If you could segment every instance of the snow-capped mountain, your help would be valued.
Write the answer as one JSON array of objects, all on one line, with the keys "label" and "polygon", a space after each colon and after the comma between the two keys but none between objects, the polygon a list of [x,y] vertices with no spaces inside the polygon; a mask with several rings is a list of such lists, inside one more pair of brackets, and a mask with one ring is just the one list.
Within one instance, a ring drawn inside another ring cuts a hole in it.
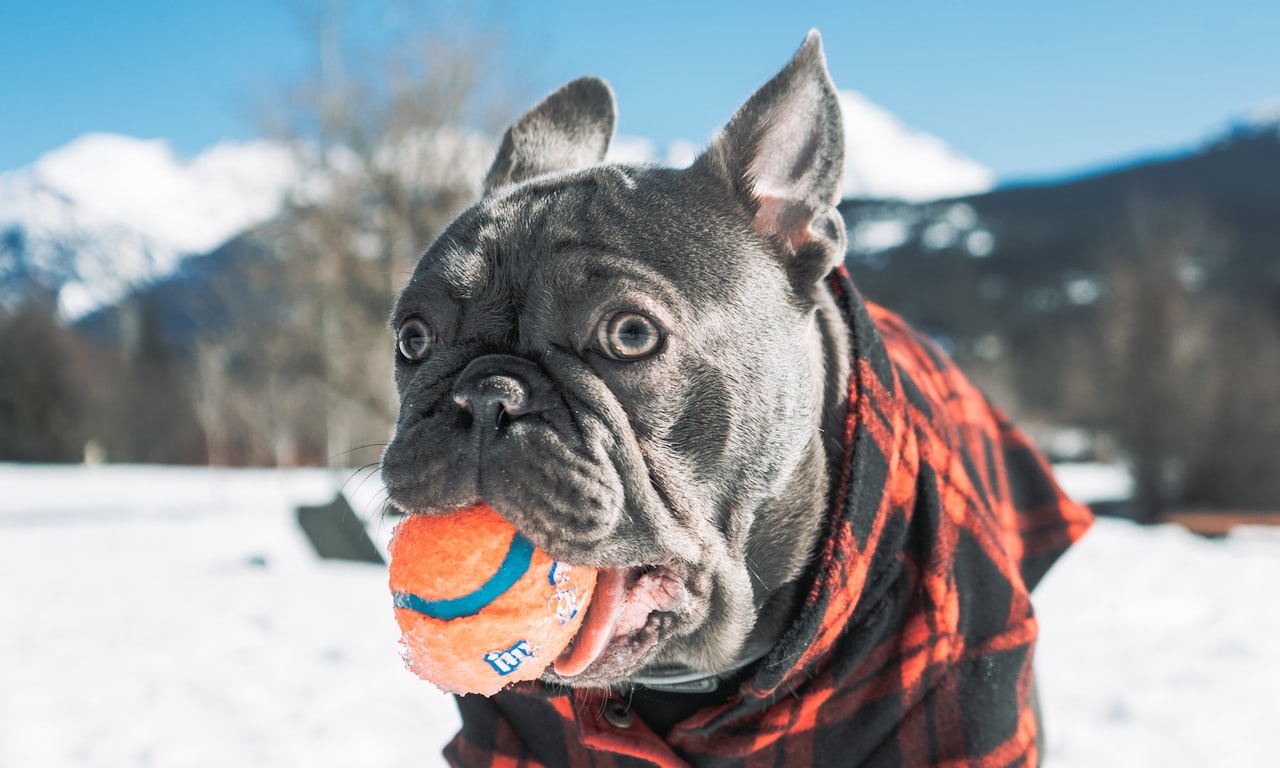
[{"label": "snow-capped mountain", "polygon": [[[995,185],[995,175],[991,170],[955,150],[940,138],[905,125],[893,114],[856,91],[841,91],[839,95],[845,133],[845,159],[842,198],[887,199],[917,202],[982,193],[990,190]],[[662,151],[650,139],[621,135],[612,144],[608,159],[628,163],[658,163],[679,167],[689,165],[701,149],[686,141],[674,141]]]},{"label": "snow-capped mountain", "polygon": [[997,180],[991,170],[955,150],[938,137],[905,125],[893,114],[856,91],[840,91],[839,96],[843,116],[845,139],[845,158],[843,196],[847,198],[885,198],[916,202],[981,193],[991,189]]},{"label": "snow-capped mountain", "polygon": [[1241,120],[1252,127],[1263,130],[1272,129],[1280,132],[1280,95],[1272,98],[1255,103],[1246,110]]},{"label": "snow-capped mountain", "polygon": [[178,158],[165,142],[107,134],[88,134],[18,170],[0,174],[0,306],[12,304],[34,289],[48,291],[57,296],[59,312],[70,320],[121,298],[133,287],[169,274],[184,256],[207,252],[240,232],[275,215],[297,172],[287,149],[267,142],[220,143],[188,161]]},{"label": "snow-capped mountain", "polygon": [[[286,194],[302,175],[295,158],[285,146],[264,141],[219,144],[188,160],[180,159],[163,140],[146,140],[94,132],[46,154],[29,167],[0,174],[0,307],[12,306],[36,290],[56,296],[59,313],[71,321],[118,300],[132,289],[169,275],[185,256],[208,252],[239,233],[276,215]],[[888,111],[852,91],[840,93],[847,140],[844,197],[917,201],[987,191],[994,183],[992,172],[947,146],[940,138],[906,127]],[[679,167],[691,164],[700,149],[687,141],[674,142],[662,151],[649,139],[619,136],[608,159],[626,162],[658,162]]]}]

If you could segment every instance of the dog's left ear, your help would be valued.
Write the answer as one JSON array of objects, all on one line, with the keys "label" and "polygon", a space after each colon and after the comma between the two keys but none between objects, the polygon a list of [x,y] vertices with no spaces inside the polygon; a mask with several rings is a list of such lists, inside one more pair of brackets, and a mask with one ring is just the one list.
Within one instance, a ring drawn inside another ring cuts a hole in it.
[{"label": "dog's left ear", "polygon": [[615,128],[616,112],[613,93],[606,82],[597,78],[585,77],[570,82],[533,107],[509,128],[484,182],[484,193],[546,173],[587,167],[603,161]]},{"label": "dog's left ear", "polygon": [[844,223],[835,207],[839,199],[844,154],[841,115],[837,94],[828,74],[819,33],[814,29],[785,68],[751,97],[698,160],[698,165],[724,180],[750,213],[755,231],[774,246],[787,261],[796,287],[813,286],[843,259],[845,251]]}]

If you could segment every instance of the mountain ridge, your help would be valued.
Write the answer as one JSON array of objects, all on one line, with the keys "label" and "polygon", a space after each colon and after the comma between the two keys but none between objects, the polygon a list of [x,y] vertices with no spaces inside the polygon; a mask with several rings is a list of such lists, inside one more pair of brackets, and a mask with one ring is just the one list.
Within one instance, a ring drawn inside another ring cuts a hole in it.
[{"label": "mountain ridge", "polygon": [[267,142],[221,142],[189,160],[180,160],[163,140],[147,140],[92,132],[48,153],[29,166],[0,175],[0,280],[6,287],[0,294],[0,306],[14,306],[28,290],[39,288],[54,293],[62,317],[75,319],[105,304],[117,301],[137,286],[171,273],[185,257],[210,251],[245,230],[276,215],[296,172],[287,149]]},{"label": "mountain ridge", "polygon": [[[184,259],[209,252],[276,216],[301,175],[297,158],[286,146],[268,141],[222,142],[191,158],[179,158],[164,141],[90,133],[44,155],[32,165],[0,174],[0,308],[12,308],[31,295],[52,294],[62,318],[73,321],[121,299],[133,290],[173,273]],[[928,133],[904,125],[896,116],[854,91],[840,91],[847,143],[843,196],[847,199],[895,200],[911,204],[1020,190],[1057,187],[1160,162],[1173,161],[1210,151],[1221,142],[1280,130],[1280,117],[1255,116],[1231,122],[1217,140],[1152,159],[1107,166],[1065,177],[999,184],[990,170]],[[673,142],[661,154],[652,141],[619,135],[609,158],[625,162],[663,162],[677,166],[689,164],[700,149],[688,142]]]},{"label": "mountain ridge", "polygon": [[[52,294],[63,319],[75,320],[122,299],[130,291],[174,273],[184,259],[211,251],[280,213],[288,192],[299,185],[303,171],[295,153],[281,143],[268,141],[222,142],[190,158],[179,158],[165,141],[91,132],[41,156],[35,163],[0,176],[0,308],[16,306],[24,297],[41,292]],[[988,169],[950,149],[942,139],[904,125],[894,115],[853,91],[840,92],[850,150],[846,158],[846,195],[877,195],[921,199],[989,189],[995,178]],[[699,151],[691,142],[672,142],[661,156],[652,141],[619,135],[609,159],[625,162],[688,165]],[[473,173],[478,180],[488,166],[487,158],[475,160]]]}]

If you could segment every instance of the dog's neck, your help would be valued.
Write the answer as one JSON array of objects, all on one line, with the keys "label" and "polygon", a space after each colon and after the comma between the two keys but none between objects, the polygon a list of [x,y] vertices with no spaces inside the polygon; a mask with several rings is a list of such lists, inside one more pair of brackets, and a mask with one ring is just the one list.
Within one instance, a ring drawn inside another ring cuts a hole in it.
[{"label": "dog's neck", "polygon": [[[783,499],[781,504],[807,508],[804,515],[791,514],[784,518],[797,524],[787,526],[788,550],[800,565],[786,582],[767,586],[767,593],[758,598],[760,609],[757,624],[744,646],[745,653],[761,646],[771,647],[790,624],[807,587],[807,577],[816,556],[817,543],[826,528],[844,460],[844,442],[848,409],[850,366],[850,328],[825,282],[815,316],[814,343],[818,351],[823,385],[823,405],[818,432],[815,436],[807,464],[795,483],[791,499]],[[782,530],[768,530],[759,533],[776,537],[785,534]],[[821,504],[823,509],[813,510],[813,504]]]}]

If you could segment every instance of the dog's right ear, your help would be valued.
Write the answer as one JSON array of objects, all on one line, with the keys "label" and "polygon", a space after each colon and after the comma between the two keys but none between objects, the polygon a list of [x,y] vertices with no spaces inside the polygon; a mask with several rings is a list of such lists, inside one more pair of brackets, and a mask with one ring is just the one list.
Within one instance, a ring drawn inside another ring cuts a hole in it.
[{"label": "dog's right ear", "polygon": [[516,121],[506,133],[496,157],[484,181],[484,193],[543,174],[586,167],[603,161],[615,128],[616,112],[613,93],[606,82],[597,78],[586,77],[572,81],[547,97]]},{"label": "dog's right ear", "polygon": [[787,66],[747,101],[694,166],[713,174],[743,205],[757,234],[775,247],[799,288],[815,284],[844,258],[845,234],[843,222],[835,206],[839,201],[844,152],[839,101],[827,71],[819,34],[813,30]]}]

